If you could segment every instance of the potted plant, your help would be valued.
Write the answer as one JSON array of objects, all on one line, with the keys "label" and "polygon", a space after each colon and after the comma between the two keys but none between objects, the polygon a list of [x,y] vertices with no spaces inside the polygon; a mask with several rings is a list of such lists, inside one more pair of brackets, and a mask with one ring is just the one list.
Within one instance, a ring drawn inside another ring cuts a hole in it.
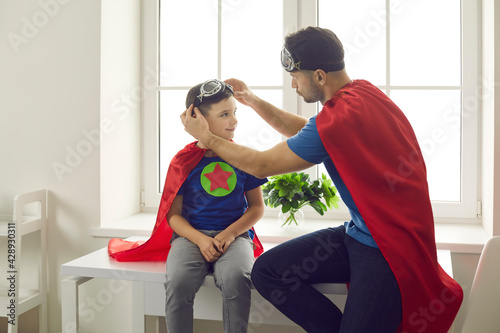
[{"label": "potted plant", "polygon": [[324,215],[328,208],[338,208],[338,200],[337,191],[330,180],[324,174],[317,180],[311,181],[309,175],[305,173],[297,173],[296,172],[270,177],[268,182],[262,186],[264,200],[266,205],[273,207],[277,207],[281,206],[281,211],[280,215],[284,215],[282,226],[299,227],[299,223],[298,214],[304,215],[300,210],[304,206],[308,205],[315,209],[320,215]]}]

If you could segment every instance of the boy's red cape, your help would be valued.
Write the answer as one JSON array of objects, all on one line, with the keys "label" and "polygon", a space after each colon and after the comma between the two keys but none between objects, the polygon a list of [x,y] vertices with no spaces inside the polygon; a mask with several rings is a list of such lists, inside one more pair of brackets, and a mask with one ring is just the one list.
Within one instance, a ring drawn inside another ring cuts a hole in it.
[{"label": "boy's red cape", "polygon": [[[170,242],[173,231],[170,227],[167,221],[167,214],[176,195],[179,189],[193,168],[197,165],[204,155],[207,150],[198,148],[195,142],[189,144],[175,155],[170,164],[165,182],[164,188],[159,207],[155,225],[150,238],[146,241],[133,242],[115,238],[111,239],[108,244],[108,252],[110,256],[118,261],[166,261],[170,247]],[[257,258],[263,251],[263,246],[254,232],[254,254]]]},{"label": "boy's red cape", "polygon": [[333,98],[326,103],[316,119],[318,132],[323,143],[372,235],[395,275],[401,291],[403,314],[402,322],[398,332],[405,333],[444,333],[448,331],[460,307],[463,297],[462,288],[438,265],[434,231],[434,221],[429,197],[425,164],[416,138],[408,121],[400,109],[380,90],[366,81],[356,80],[337,92]]}]

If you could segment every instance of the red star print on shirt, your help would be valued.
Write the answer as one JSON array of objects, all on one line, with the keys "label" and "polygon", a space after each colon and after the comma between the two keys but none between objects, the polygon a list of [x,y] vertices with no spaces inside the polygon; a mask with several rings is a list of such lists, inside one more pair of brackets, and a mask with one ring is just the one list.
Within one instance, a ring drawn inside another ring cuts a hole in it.
[{"label": "red star print on shirt", "polygon": [[228,190],[229,190],[228,181],[229,176],[230,178],[233,173],[234,172],[224,171],[220,166],[217,162],[216,166],[212,172],[203,175],[211,181],[210,191],[213,191],[218,188],[222,188]]}]

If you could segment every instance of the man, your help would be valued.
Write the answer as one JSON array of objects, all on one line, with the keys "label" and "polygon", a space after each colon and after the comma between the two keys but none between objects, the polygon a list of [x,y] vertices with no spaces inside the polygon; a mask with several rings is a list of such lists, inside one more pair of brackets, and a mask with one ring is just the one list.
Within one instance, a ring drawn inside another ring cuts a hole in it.
[{"label": "man", "polygon": [[[334,33],[326,29],[308,27],[286,37],[282,55],[282,64],[292,77],[292,86],[307,103],[321,102],[324,108],[318,115],[308,120],[277,108],[255,96],[242,81],[228,80],[235,90],[235,98],[253,108],[264,120],[289,139],[266,151],[261,152],[226,141],[210,133],[200,112],[192,106],[180,116],[187,131],[223,159],[258,178],[305,169],[323,162],[351,214],[351,220],[340,227],[324,229],[292,240],[264,253],[255,263],[252,274],[252,281],[259,292],[282,312],[308,332],[427,332],[438,333],[447,332],[460,306],[463,297],[461,287],[444,272],[437,262],[433,216],[428,192],[425,164],[413,130],[401,110],[383,93],[367,81],[350,79],[344,67],[344,53],[342,45]],[[349,292],[343,313],[310,284],[324,282],[349,283]]]}]

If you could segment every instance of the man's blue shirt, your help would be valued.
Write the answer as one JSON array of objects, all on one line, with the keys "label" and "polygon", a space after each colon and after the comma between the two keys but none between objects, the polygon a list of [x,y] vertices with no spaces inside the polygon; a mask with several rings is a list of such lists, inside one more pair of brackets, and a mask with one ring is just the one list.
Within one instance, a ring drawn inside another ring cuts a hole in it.
[{"label": "man's blue shirt", "polygon": [[350,212],[351,217],[351,221],[345,223],[347,234],[364,244],[373,247],[378,247],[367,227],[356,206],[349,191],[345,185],[334,164],[328,154],[320,138],[316,125],[316,116],[313,116],[302,130],[292,137],[287,140],[287,144],[292,151],[304,160],[315,164],[324,163],[325,166],[340,195]]}]

